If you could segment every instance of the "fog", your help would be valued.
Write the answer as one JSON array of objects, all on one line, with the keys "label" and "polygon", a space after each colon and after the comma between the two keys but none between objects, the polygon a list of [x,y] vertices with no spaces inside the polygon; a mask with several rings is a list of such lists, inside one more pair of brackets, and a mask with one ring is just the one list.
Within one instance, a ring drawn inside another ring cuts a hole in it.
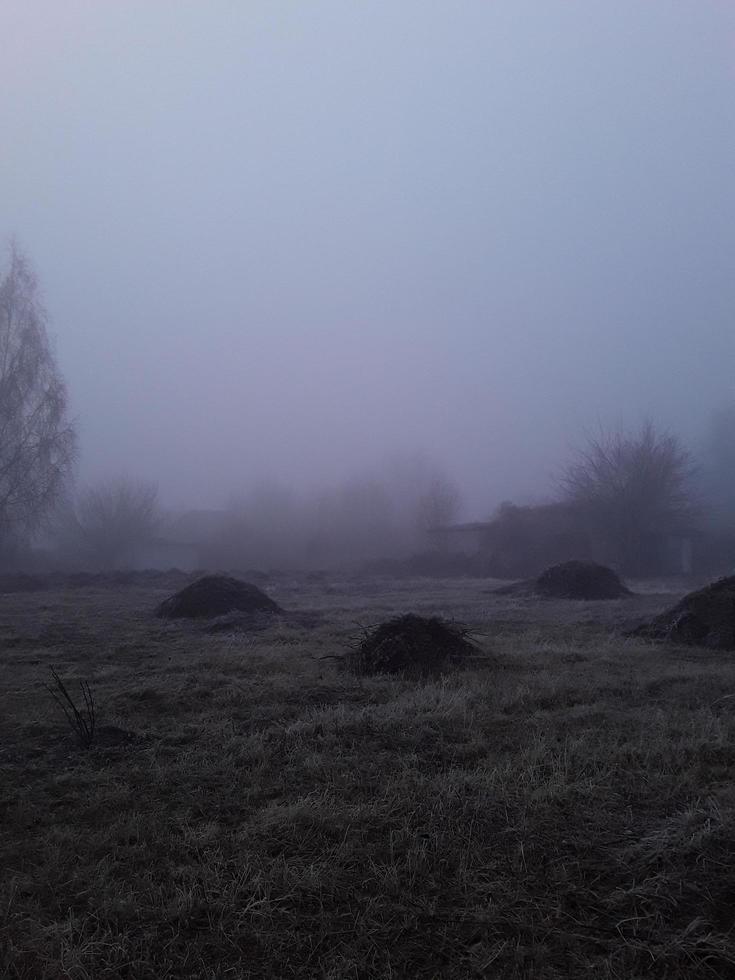
[{"label": "fog", "polygon": [[436,462],[462,490],[465,517],[485,517],[501,500],[538,501],[550,494],[561,459],[590,425],[637,424],[645,415],[696,444],[712,412],[733,400],[735,356],[735,6],[726,1],[556,0],[309,2],[216,2],[5,0],[0,9],[0,239],[15,234],[36,265],[80,437],[79,481],[92,482],[123,472],[157,484],[170,508],[219,507],[269,481],[315,493],[419,452]]}]

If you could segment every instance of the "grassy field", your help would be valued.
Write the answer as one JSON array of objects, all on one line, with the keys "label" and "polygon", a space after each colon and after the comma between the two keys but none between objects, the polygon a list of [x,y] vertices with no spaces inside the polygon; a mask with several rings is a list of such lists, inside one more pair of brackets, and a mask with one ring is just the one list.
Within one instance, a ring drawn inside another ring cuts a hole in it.
[{"label": "grassy field", "polygon": [[[151,611],[171,590],[133,585],[0,596],[0,977],[157,980],[165,978],[583,978],[735,978],[735,669],[733,658],[701,649],[653,646],[622,637],[623,630],[680,598],[650,585],[643,595],[603,604],[492,597],[488,580],[390,582],[283,577],[266,587],[271,597],[297,614],[259,632],[209,635],[200,625],[162,622]],[[351,677],[338,660],[363,627],[407,611],[453,617],[477,629],[478,661],[438,681]],[[46,688],[54,667],[76,697],[80,680],[89,680],[98,705],[99,727],[91,748],[80,747]]]}]

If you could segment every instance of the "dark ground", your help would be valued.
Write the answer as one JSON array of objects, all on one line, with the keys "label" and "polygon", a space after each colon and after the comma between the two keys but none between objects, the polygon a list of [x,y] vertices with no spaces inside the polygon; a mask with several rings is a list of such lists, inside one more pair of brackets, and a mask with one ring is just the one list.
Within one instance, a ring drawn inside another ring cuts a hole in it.
[{"label": "dark ground", "polygon": [[[292,614],[263,629],[207,633],[195,624],[156,620],[152,610],[171,590],[148,582],[0,595],[0,977],[30,980],[135,978],[540,978],[735,978],[735,668],[732,654],[626,638],[623,633],[674,604],[684,593],[632,582],[636,596],[610,602],[559,602],[489,595],[488,581],[280,579],[268,583],[267,593]],[[486,661],[433,681],[355,677],[341,669],[341,658],[363,628],[408,611],[454,618],[475,629]],[[53,666],[75,696],[81,679],[89,681],[97,703],[98,729],[90,748],[82,749],[45,687]]]}]

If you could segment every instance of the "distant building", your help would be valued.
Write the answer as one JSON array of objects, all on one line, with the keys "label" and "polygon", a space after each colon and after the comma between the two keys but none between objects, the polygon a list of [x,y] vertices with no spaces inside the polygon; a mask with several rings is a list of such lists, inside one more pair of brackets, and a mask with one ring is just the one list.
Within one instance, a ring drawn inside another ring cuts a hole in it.
[{"label": "distant building", "polygon": [[[498,577],[517,578],[535,575],[550,565],[573,559],[592,560],[615,566],[615,558],[609,547],[590,530],[579,511],[572,505],[565,503],[552,503],[538,506],[517,506],[504,503],[493,520],[436,527],[430,531],[438,549],[470,556],[483,555],[485,567]],[[683,575],[702,574],[729,568],[728,562],[735,560],[735,545],[731,542],[729,547],[723,534],[706,533],[696,528],[683,528],[677,531],[650,532],[641,543],[641,552],[645,557],[646,575]]]},{"label": "distant building", "polygon": [[520,507],[510,504],[503,504],[496,517],[489,521],[451,525],[431,529],[438,547],[449,552],[486,556],[486,566],[499,577],[513,578],[536,574],[551,564],[571,558],[590,558],[592,549],[588,535],[580,528],[578,517],[568,505],[558,504]]}]

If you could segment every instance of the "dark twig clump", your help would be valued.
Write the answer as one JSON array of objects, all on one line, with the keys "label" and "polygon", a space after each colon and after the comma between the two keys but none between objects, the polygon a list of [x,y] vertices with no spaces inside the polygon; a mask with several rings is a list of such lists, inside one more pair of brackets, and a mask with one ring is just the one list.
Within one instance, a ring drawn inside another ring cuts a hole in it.
[{"label": "dark twig clump", "polygon": [[351,651],[347,659],[348,666],[355,674],[368,675],[386,673],[424,676],[441,674],[451,667],[460,665],[470,655],[475,652],[475,647],[467,638],[469,631],[457,624],[445,621],[437,617],[425,618],[411,613],[387,621],[374,628],[365,630],[363,640]]},{"label": "dark twig clump", "polygon": [[218,575],[209,575],[199,579],[162,602],[157,608],[156,613],[161,618],[213,618],[236,612],[255,614],[272,614],[281,612],[280,607],[255,585],[228,576]]},{"label": "dark twig clump", "polygon": [[75,703],[66,686],[59,676],[56,670],[52,668],[51,673],[54,685],[45,685],[52,697],[62,710],[72,730],[76,735],[83,747],[88,748],[94,740],[96,728],[96,716],[95,703],[89,682],[85,680],[79,681],[84,705],[80,707]]},{"label": "dark twig clump", "polygon": [[647,639],[660,640],[721,650],[735,650],[735,575],[718,580],[703,589],[688,594],[676,605],[636,630],[632,634]]}]

